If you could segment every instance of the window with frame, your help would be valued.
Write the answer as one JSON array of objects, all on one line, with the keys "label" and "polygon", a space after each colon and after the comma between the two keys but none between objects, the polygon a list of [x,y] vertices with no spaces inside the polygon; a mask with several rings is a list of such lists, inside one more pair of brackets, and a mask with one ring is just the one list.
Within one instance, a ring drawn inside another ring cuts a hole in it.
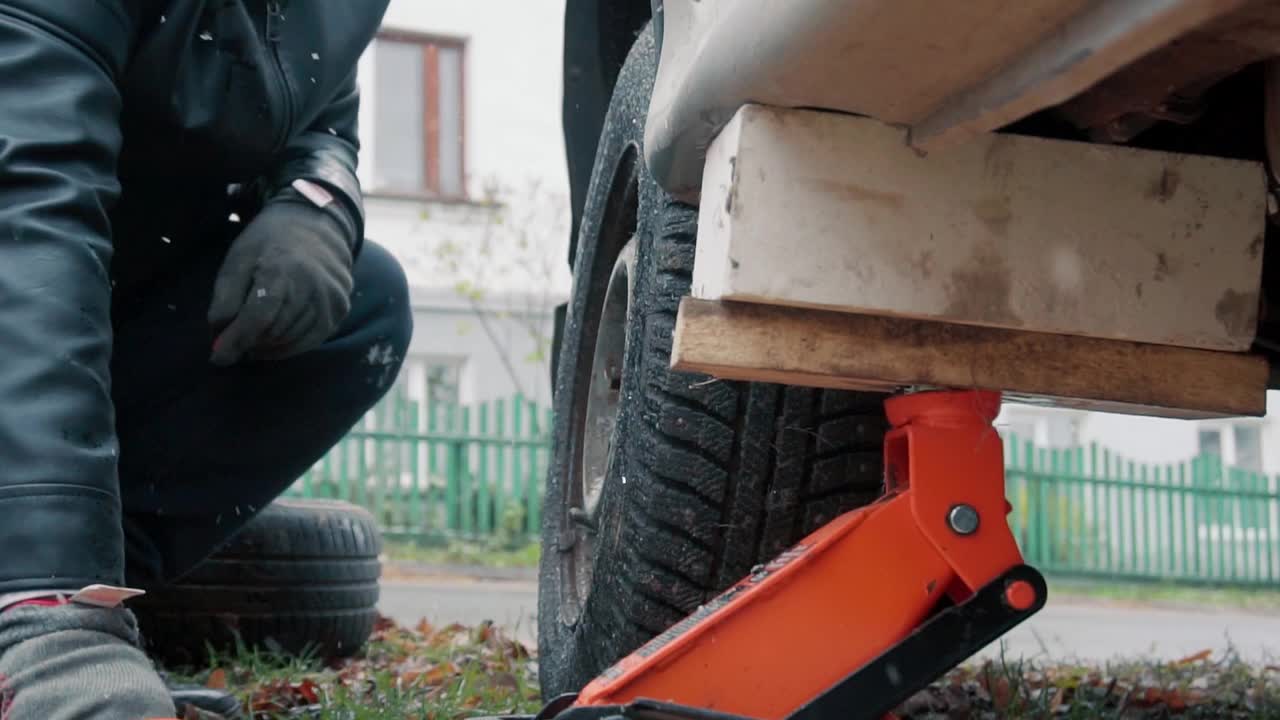
[{"label": "window with frame", "polygon": [[1222,434],[1220,430],[1216,429],[1201,429],[1198,434],[1198,451],[1200,455],[1209,455],[1221,459],[1223,454],[1222,441]]},{"label": "window with frame", "polygon": [[390,194],[460,198],[465,197],[465,41],[399,31],[386,31],[379,34],[372,45],[373,61],[374,136],[372,166],[372,191]]},{"label": "window with frame", "polygon": [[1258,425],[1251,423],[1247,424],[1237,424],[1232,427],[1235,450],[1235,461],[1233,465],[1241,470],[1255,472],[1261,472],[1263,463],[1262,450],[1262,438],[1261,429]]}]

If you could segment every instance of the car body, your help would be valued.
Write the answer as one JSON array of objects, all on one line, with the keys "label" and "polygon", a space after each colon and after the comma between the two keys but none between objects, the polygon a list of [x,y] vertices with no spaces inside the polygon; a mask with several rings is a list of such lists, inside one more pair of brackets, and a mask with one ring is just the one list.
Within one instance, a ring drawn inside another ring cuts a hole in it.
[{"label": "car body", "polygon": [[[1013,285],[1071,284],[1078,269],[1118,248],[1138,257],[1118,273],[1106,262],[1098,277],[1125,279],[1107,296],[1087,291],[1092,307],[1171,315],[1169,340],[1186,327],[1176,303],[1158,303],[1143,285],[1171,274],[1163,242],[1171,238],[1192,252],[1225,254],[1214,240],[1227,234],[1247,247],[1214,281],[1248,283],[1226,306],[1196,305],[1223,325],[1246,325],[1224,349],[1280,358],[1280,325],[1276,325],[1273,243],[1264,243],[1267,207],[1263,168],[1280,148],[1280,78],[1271,61],[1280,54],[1280,0],[566,0],[563,119],[571,193],[573,290],[557,321],[553,358],[555,426],[544,519],[539,609],[540,671],[544,693],[575,692],[614,661],[685,618],[728,586],[833,519],[883,496],[886,389],[920,385],[920,377],[869,385],[815,384],[816,373],[702,374],[679,367],[673,349],[683,300],[769,302],[804,309],[830,306],[882,315],[999,325]],[[1179,175],[1160,165],[1190,155],[1218,156],[1196,166],[1235,165],[1233,188],[1203,172],[1194,179],[1249,203],[1214,205],[1218,214],[1238,221],[1229,232],[1204,223],[1199,191],[1176,194]],[[1063,227],[1094,244],[1077,244],[1061,277],[1045,273],[1046,226]],[[759,286],[707,294],[698,269],[748,266]],[[1012,313],[1017,330],[1085,334],[1098,326],[1057,327],[1067,313],[1046,302],[1031,323]],[[1140,156],[1151,174],[1128,175],[1104,159]],[[780,296],[772,280],[780,286],[837,288],[831,296]],[[751,124],[769,153],[733,152]],[[949,285],[961,289],[931,310],[907,307]],[[1208,286],[1210,273],[1192,260],[1178,282]],[[958,261],[949,273],[929,270],[941,243]],[[1250,390],[1262,396],[1267,364],[1254,356]],[[729,253],[729,237],[750,242],[751,259]],[[1014,191],[1001,185],[1015,164],[1022,168]],[[710,344],[732,342],[732,334],[706,334]],[[868,303],[845,302],[856,284]],[[1090,214],[1096,223],[1055,222]],[[1008,150],[1030,146],[1013,165]],[[1164,151],[1138,154],[1101,145]],[[1176,381],[1195,386],[1194,369]]]},{"label": "car body", "polygon": [[1266,120],[1259,83],[1274,87],[1266,62],[1280,53],[1280,4],[1270,0],[1147,0],[1098,4],[1083,0],[988,0],[941,4],[928,0],[600,0],[569,0],[566,18],[565,124],[576,228],[614,78],[636,33],[652,20],[661,51],[642,151],[649,171],[673,197],[697,205],[706,152],[713,138],[743,104],[820,109],[866,116],[910,129],[911,142],[926,151],[991,131],[1008,131],[1085,141],[1265,160],[1267,150],[1244,131]]}]

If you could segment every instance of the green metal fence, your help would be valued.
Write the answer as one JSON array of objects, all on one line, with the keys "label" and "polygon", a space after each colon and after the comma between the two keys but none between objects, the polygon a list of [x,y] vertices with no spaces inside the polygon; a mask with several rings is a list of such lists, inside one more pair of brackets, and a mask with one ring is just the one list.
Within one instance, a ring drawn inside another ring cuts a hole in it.
[{"label": "green metal fence", "polygon": [[[1139,464],[1097,446],[1048,450],[1009,434],[1005,438],[1007,493],[1013,509],[1008,520],[1028,561],[1050,574],[1247,585],[1280,584],[1280,478],[1224,467],[1218,458],[1207,455],[1168,465]],[[388,537],[432,542],[456,538],[495,539],[514,545],[536,539],[540,521],[543,484],[549,458],[550,412],[518,396],[467,408],[451,403],[414,400],[400,385],[292,489],[294,495],[345,499],[373,510]]]},{"label": "green metal fence", "polygon": [[1157,465],[1135,463],[1096,445],[1049,451],[1012,436],[1006,438],[1007,493],[1013,508],[1009,521],[1028,562],[1051,574],[1240,585],[1280,585],[1280,478],[1224,467],[1220,459],[1206,454],[1181,463]]},{"label": "green metal fence", "polygon": [[290,490],[293,496],[344,499],[372,510],[387,537],[431,542],[457,538],[503,538],[514,544],[536,537],[540,523],[542,492],[549,452],[550,412],[519,396],[469,407],[448,403],[412,400],[404,387],[398,387]]}]

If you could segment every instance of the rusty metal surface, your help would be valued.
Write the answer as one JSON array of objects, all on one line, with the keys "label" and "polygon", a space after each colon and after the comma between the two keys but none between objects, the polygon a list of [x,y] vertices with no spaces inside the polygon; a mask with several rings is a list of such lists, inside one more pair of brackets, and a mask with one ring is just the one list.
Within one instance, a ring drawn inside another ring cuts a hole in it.
[{"label": "rusty metal surface", "polygon": [[1280,54],[1280,4],[1273,0],[1260,0],[1188,34],[1137,61],[1059,107],[1057,112],[1078,127],[1096,130],[1095,139],[1109,142],[1125,142],[1156,122],[1163,120],[1183,122],[1195,119],[1199,97],[1216,83],[1252,64]]}]

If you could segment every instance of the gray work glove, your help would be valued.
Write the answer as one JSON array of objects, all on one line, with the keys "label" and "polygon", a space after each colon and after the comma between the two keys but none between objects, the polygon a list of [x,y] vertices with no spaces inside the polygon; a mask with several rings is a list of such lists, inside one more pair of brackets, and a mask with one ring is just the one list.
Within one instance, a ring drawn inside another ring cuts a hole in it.
[{"label": "gray work glove", "polygon": [[150,661],[138,647],[138,631],[132,614],[123,608],[105,609],[71,604],[55,607],[20,607],[0,612],[0,716],[7,720],[144,720],[150,718],[174,718],[175,710],[171,695]]},{"label": "gray work glove", "polygon": [[353,284],[352,269],[353,259],[347,231],[331,213],[303,201],[279,200],[267,204],[234,241],[217,276],[208,319],[217,336],[210,360],[221,367],[234,364],[246,356],[257,359],[277,359],[304,353],[321,345],[337,330],[349,311]]}]

